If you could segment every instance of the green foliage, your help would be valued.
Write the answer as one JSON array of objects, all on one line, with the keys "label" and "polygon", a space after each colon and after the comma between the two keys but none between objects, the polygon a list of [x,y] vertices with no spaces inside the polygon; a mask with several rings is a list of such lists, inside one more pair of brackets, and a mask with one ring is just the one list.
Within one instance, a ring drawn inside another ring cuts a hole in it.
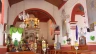
[{"label": "green foliage", "polygon": [[90,38],[93,42],[95,40],[95,36],[90,36]]}]

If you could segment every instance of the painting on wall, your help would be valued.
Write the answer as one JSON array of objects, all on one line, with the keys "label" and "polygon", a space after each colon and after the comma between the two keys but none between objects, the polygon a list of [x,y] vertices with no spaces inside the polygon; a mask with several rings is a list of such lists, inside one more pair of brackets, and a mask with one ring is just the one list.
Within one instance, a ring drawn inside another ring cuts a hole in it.
[{"label": "painting on wall", "polygon": [[94,31],[94,23],[93,23],[91,24],[90,25],[90,31]]},{"label": "painting on wall", "polygon": [[88,19],[89,21],[88,20],[89,25],[95,22],[96,22],[96,14],[95,16],[96,12],[96,0],[86,0],[87,9],[89,9],[87,11],[88,15]]},{"label": "painting on wall", "polygon": [[62,36],[66,36],[67,31],[66,24],[66,23],[63,19],[62,22]]}]

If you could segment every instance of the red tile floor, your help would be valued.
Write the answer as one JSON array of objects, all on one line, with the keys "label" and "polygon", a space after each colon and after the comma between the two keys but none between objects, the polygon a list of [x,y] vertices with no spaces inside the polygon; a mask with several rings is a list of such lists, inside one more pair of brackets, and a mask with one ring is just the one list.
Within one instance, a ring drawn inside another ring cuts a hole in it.
[{"label": "red tile floor", "polygon": [[0,54],[5,54],[7,51],[7,47],[5,46],[0,46]]}]

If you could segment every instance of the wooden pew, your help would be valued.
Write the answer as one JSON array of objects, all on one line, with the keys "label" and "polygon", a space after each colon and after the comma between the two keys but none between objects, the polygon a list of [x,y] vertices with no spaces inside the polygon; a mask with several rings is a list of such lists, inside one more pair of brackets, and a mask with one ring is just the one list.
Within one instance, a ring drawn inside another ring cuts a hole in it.
[{"label": "wooden pew", "polygon": [[21,52],[8,52],[5,54],[37,54],[31,51],[23,51]]}]

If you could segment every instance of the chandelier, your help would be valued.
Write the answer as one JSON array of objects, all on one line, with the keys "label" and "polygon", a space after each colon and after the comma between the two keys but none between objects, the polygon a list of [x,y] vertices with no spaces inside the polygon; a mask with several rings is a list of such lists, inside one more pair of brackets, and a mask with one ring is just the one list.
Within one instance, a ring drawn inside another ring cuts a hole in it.
[{"label": "chandelier", "polygon": [[20,16],[18,16],[20,20],[23,20],[23,23],[21,24],[20,25],[21,28],[38,28],[39,24],[39,19],[37,18],[32,14],[31,13],[31,17],[27,12],[26,14],[24,10],[23,12],[18,15]]}]

